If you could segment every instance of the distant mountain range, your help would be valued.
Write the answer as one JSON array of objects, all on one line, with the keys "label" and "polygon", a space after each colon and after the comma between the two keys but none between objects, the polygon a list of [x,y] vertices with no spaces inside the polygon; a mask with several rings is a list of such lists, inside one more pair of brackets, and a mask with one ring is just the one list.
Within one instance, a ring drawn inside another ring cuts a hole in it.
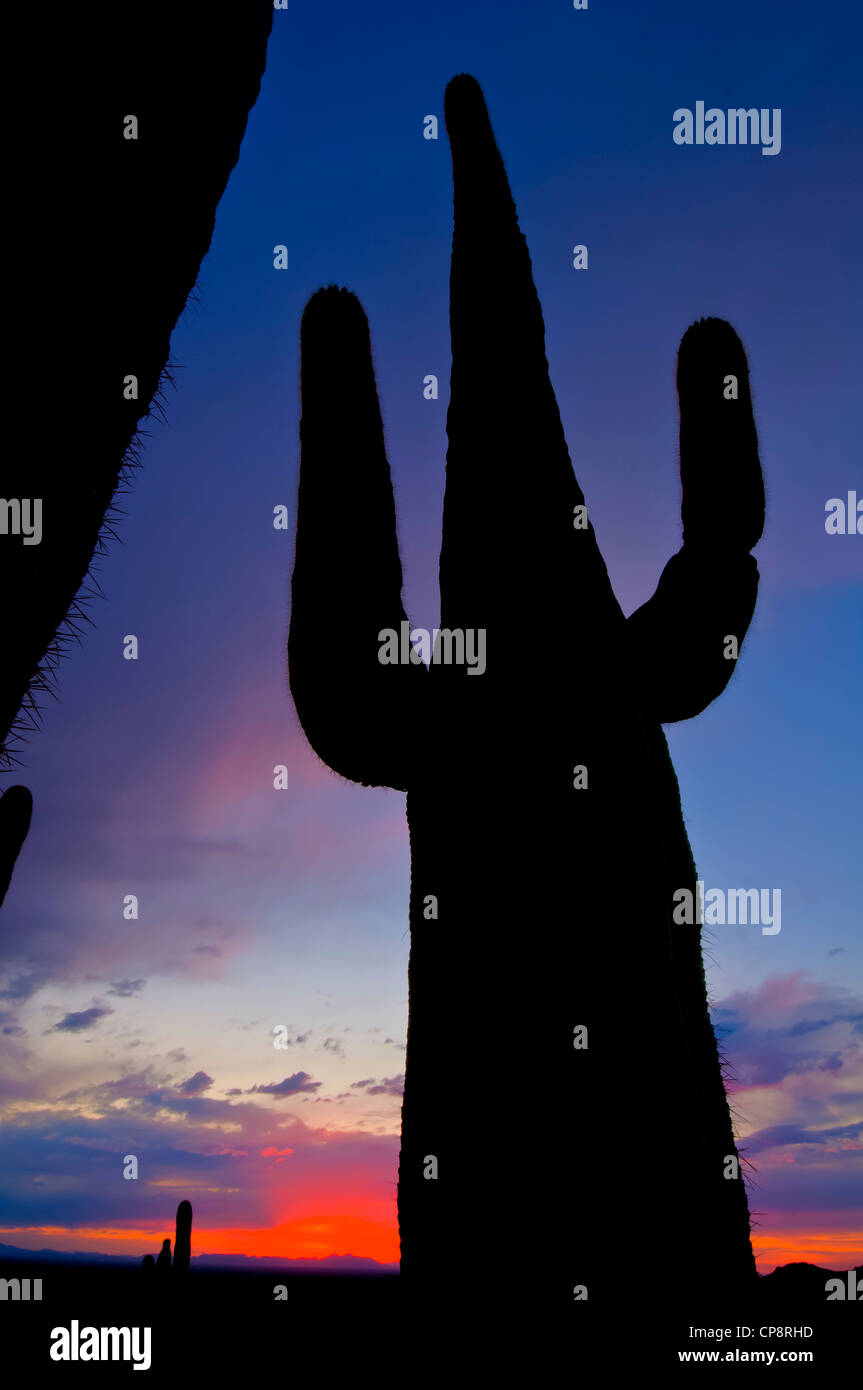
[{"label": "distant mountain range", "polygon": [[[344,1254],[320,1258],[281,1259],[276,1257],[254,1257],[232,1253],[192,1256],[191,1267],[203,1270],[218,1270],[250,1273],[319,1274],[398,1275],[399,1263],[382,1263],[370,1258]],[[845,1272],[828,1269],[801,1262],[795,1262],[777,1268],[759,1282],[768,1299],[795,1297],[823,1301],[825,1278],[845,1277]],[[82,1252],[62,1252],[49,1249],[31,1250],[0,1243],[0,1262],[20,1263],[31,1262],[117,1267],[139,1267],[142,1257]],[[863,1279],[863,1267],[856,1266],[857,1279]]]},{"label": "distant mountain range", "polygon": [[[382,1263],[366,1257],[358,1257],[350,1254],[332,1255],[318,1259],[311,1258],[283,1259],[271,1257],[250,1257],[245,1255],[228,1253],[224,1254],[206,1254],[192,1257],[191,1264],[195,1268],[232,1269],[250,1272],[325,1273],[398,1274],[399,1263]],[[126,1255],[109,1255],[98,1253],[57,1251],[49,1249],[31,1250],[0,1243],[0,1261],[66,1263],[82,1263],[90,1265],[139,1266],[142,1257]]]}]

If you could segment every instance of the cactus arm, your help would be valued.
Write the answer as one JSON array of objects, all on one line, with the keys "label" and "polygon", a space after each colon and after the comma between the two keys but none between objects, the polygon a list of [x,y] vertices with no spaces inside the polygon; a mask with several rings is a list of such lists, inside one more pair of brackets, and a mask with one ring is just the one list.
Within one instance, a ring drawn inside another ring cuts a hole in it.
[{"label": "cactus arm", "polygon": [[29,830],[33,806],[32,795],[26,787],[18,785],[9,788],[0,798],[0,906],[4,900],[18,855]]},{"label": "cactus arm", "polygon": [[308,741],[326,764],[346,778],[362,784],[406,789],[421,730],[428,674],[423,664],[382,664],[380,632],[408,621],[401,600],[402,575],[396,535],[395,507],[374,375],[367,319],[357,299],[347,291],[332,287],[316,292],[306,307],[301,326],[301,457],[288,655],[290,689]]},{"label": "cactus arm", "polygon": [[[684,545],[665,567],[654,595],[627,621],[633,667],[639,680],[645,707],[664,723],[696,716],[726,688],[735,667],[735,659],[726,655],[728,637],[735,637],[738,651],[753,615],[758,587],[758,566],[749,552],[763,533],[765,502],[745,352],[734,330],[723,320],[708,318],[690,326],[683,338],[678,355],[677,382],[680,407],[680,462]],[[727,380],[735,376],[737,399],[725,394],[736,389]]]}]

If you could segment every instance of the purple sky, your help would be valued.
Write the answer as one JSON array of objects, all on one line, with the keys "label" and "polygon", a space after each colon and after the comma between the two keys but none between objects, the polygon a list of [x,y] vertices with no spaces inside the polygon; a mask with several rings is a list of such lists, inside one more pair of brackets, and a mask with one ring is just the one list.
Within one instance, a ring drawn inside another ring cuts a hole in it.
[{"label": "purple sky", "polygon": [[[782,889],[782,933],[719,925],[711,931],[709,983],[734,1076],[738,1131],[756,1167],[761,1268],[800,1257],[847,1268],[863,1254],[863,956],[859,891],[863,537],[825,534],[826,500],[863,488],[859,438],[859,163],[861,120],[847,6],[731,3],[715,19],[683,20],[671,4],[606,6],[439,4],[430,12],[382,2],[362,11],[339,0],[325,11],[297,6],[276,15],[267,73],[192,306],[173,336],[178,388],[168,399],[168,425],[154,423],[117,545],[101,565],[93,629],[60,669],[60,698],[21,757],[37,810],[0,925],[5,973],[0,973],[0,1242],[71,1249],[138,1249],[140,1232],[160,1232],[183,1195],[196,1207],[195,1248],[290,1254],[343,1252],[395,1259],[395,1186],[406,1005],[408,847],[402,795],[343,784],[307,748],[289,698],[284,669],[297,462],[298,332],[303,303],[322,282],[355,289],[368,312],[396,492],[407,609],[416,624],[434,627],[445,442],[451,194],[447,142],[422,139],[423,116],[442,112],[443,86],[455,71],[472,71],[483,85],[529,245],[546,322],[549,360],[573,459],[616,590],[627,613],[647,598],[680,536],[673,373],[677,342],[691,320],[710,313],[730,319],[748,350],[768,500],[759,607],[730,688],[701,718],[668,730],[696,861],[707,886]],[[696,101],[782,109],[783,149],[676,147],[671,112]],[[142,1179],[122,1180],[124,1154],[140,1155]],[[589,245],[589,270],[572,270],[571,246]],[[441,400],[422,399],[426,373],[440,375]],[[526,1126],[554,1123],[520,1097]],[[124,634],[139,636],[140,660],[122,660]],[[290,531],[272,529],[276,504],[289,505]],[[289,270],[273,270],[275,244],[289,245]],[[123,897],[139,896],[139,920],[123,920]],[[274,765],[289,767],[289,790],[273,790]],[[289,1046],[273,1049],[275,1025],[290,1025]]]}]

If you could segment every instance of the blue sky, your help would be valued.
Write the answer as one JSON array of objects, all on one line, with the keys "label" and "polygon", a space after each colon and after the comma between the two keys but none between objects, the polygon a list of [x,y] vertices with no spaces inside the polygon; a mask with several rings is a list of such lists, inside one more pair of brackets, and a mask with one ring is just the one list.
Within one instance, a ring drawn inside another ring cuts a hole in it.
[{"label": "blue sky", "polygon": [[[275,15],[266,76],[191,304],[172,339],[178,389],[168,392],[167,425],[153,421],[120,536],[100,568],[93,629],[60,669],[60,697],[22,757],[37,810],[4,913],[0,1178],[7,1243],[130,1250],[142,1229],[161,1229],[164,1186],[193,1197],[198,1227],[249,1251],[303,1254],[324,1247],[393,1258],[395,1172],[406,1003],[408,848],[402,795],[350,786],[322,767],[303,740],[286,686],[285,649],[298,453],[298,333],[303,304],[321,283],[354,289],[368,313],[396,496],[407,609],[415,624],[434,627],[445,447],[451,183],[442,116],[446,80],[467,70],[481,81],[527,239],[545,316],[549,362],[574,463],[615,588],[627,613],[644,601],[680,540],[674,354],[687,324],[706,314],[729,318],[747,347],[768,499],[759,606],[729,690],[697,720],[668,729],[695,858],[707,886],[781,888],[782,933],[719,926],[711,933],[709,983],[738,1083],[734,1106],[758,1154],[763,1268],[801,1254],[841,1267],[860,1260],[863,1081],[863,954],[859,892],[863,537],[825,534],[825,502],[863,485],[859,441],[860,197],[859,16],[848,4],[728,4],[690,19],[671,4],[490,4],[295,4]],[[757,147],[679,147],[672,142],[673,110],[706,104],[782,109],[782,153],[765,158]],[[120,1180],[120,1155],[137,1141],[151,1157],[142,1187]],[[127,892],[140,894],[140,920],[125,923],[118,906]],[[86,1184],[83,1154],[104,1163],[105,1181]],[[289,1049],[273,1051],[272,1026],[293,1025]],[[124,634],[140,636],[139,662],[121,660]],[[573,244],[589,246],[589,270],[572,270]],[[289,766],[289,791],[272,790],[274,764]],[[421,138],[426,114],[442,119],[438,142]],[[422,399],[427,372],[441,378],[440,400]],[[276,504],[290,507],[289,532],[271,527]],[[289,246],[289,270],[273,270],[274,245]]]}]

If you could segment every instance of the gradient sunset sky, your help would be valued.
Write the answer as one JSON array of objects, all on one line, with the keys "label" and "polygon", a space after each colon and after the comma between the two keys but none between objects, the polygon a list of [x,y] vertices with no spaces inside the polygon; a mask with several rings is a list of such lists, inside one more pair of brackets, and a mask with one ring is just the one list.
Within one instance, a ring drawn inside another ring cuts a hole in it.
[{"label": "gradient sunset sky", "polygon": [[[34,1248],[154,1254],[181,1197],[194,1204],[193,1251],[300,1257],[343,1253],[398,1260],[395,1198],[407,999],[409,849],[402,794],[348,785],[324,767],[306,745],[286,688],[285,656],[298,456],[298,333],[303,304],[319,285],[337,281],[357,292],[369,316],[397,504],[407,610],[415,624],[433,628],[444,475],[451,189],[442,92],[453,73],[471,71],[482,84],[530,249],[545,317],[550,368],[577,474],[623,610],[642,604],[680,540],[674,359],[683,330],[701,315],[728,317],[747,347],[768,499],[759,606],[730,687],[699,719],[667,729],[697,866],[707,886],[782,889],[782,933],[718,926],[709,933],[708,976],[743,1152],[755,1165],[750,1192],[760,1269],[800,1258],[843,1269],[863,1260],[863,965],[860,863],[863,678],[863,536],[827,536],[825,502],[863,488],[860,448],[860,14],[847,4],[732,1],[689,19],[678,4],[478,1],[296,4],[275,14],[267,70],[192,303],[173,336],[177,389],[167,393],[167,425],[153,420],[116,544],[99,567],[92,629],[59,669],[59,689],[15,776],[34,790],[35,815],[0,923],[0,1242]],[[671,113],[700,99],[713,106],[782,108],[782,149],[675,146]],[[526,1143],[558,1122],[526,1094],[512,1095],[512,1144]],[[630,1075],[614,1077],[625,1134],[628,1088],[662,1082],[634,1051]],[[453,1091],[476,1084],[472,1019],[459,1018],[464,1062]],[[532,1046],[514,1017],[498,1061]],[[69,429],[70,451],[86,450],[86,403]],[[588,244],[589,270],[572,269],[573,244]],[[440,376],[440,400],[422,398],[425,374]],[[441,139],[422,139],[425,115],[439,115]],[[140,1180],[123,1181],[125,1154],[139,1157]],[[141,642],[138,662],[121,659],[127,633]],[[274,765],[288,765],[289,790],[273,790]],[[273,246],[288,245],[289,270],[273,269]],[[289,506],[290,530],[272,528],[276,505]],[[139,921],[121,915],[128,893],[140,897]],[[512,549],[518,548],[519,497],[512,497]],[[272,1047],[277,1024],[289,1028],[287,1049]]]}]

